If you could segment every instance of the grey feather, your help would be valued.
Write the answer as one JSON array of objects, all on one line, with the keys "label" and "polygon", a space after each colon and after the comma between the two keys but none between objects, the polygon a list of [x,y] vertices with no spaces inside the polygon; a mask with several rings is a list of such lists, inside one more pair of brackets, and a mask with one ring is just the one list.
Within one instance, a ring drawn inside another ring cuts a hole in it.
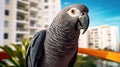
[{"label": "grey feather", "polygon": [[38,67],[39,64],[38,64],[41,60],[44,50],[44,42],[46,34],[46,30],[41,30],[43,31],[40,31],[37,33],[35,35],[32,39],[29,47],[28,48],[26,59],[26,67]]}]

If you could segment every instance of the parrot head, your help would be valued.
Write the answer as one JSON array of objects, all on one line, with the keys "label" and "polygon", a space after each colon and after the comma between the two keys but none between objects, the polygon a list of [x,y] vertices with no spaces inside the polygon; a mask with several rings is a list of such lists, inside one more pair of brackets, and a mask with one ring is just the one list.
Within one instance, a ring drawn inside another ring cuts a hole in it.
[{"label": "parrot head", "polygon": [[65,8],[59,13],[58,14],[57,16],[60,18],[58,19],[62,21],[59,23],[66,25],[66,27],[68,27],[72,29],[79,30],[84,29],[83,34],[85,33],[89,25],[89,18],[88,13],[88,9],[85,5],[75,4],[73,5],[71,5]]}]

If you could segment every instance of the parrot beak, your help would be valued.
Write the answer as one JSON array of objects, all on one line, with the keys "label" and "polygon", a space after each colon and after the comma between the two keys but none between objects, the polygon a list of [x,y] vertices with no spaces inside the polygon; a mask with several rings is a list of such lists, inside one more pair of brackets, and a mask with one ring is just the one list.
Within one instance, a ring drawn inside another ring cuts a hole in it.
[{"label": "parrot beak", "polygon": [[84,29],[83,33],[82,33],[83,35],[86,31],[89,25],[89,16],[87,14],[86,16],[80,17],[79,17],[77,26],[79,30],[80,29]]}]

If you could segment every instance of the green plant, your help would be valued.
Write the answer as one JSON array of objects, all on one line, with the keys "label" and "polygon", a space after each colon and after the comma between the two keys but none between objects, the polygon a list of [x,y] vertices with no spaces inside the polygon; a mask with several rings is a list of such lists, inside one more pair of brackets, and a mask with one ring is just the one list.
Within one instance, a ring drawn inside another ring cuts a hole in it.
[{"label": "green plant", "polygon": [[[5,63],[0,63],[1,66],[2,64],[2,67],[25,67],[26,65],[25,61],[26,62],[25,58],[27,49],[27,48],[29,44],[30,40],[28,39],[24,39],[23,41],[22,39],[22,44],[17,45],[19,44],[13,44],[13,43],[9,45],[0,46],[0,48],[8,54],[10,55],[10,58],[6,59],[7,62]],[[8,64],[8,62],[9,62],[9,63]]]},{"label": "green plant", "polygon": [[74,67],[96,67],[95,63],[93,62],[97,59],[95,57],[89,56],[83,56],[78,54],[77,57],[76,63],[75,63]]}]

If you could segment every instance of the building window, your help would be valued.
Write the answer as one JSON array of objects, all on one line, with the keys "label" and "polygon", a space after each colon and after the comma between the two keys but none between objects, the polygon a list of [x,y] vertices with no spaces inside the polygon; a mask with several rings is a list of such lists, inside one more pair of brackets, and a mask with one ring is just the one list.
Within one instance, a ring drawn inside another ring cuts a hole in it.
[{"label": "building window", "polygon": [[41,19],[41,16],[38,16],[39,19]]},{"label": "building window", "polygon": [[48,0],[44,0],[44,2],[48,2]]},{"label": "building window", "polygon": [[10,4],[10,0],[5,0],[5,2],[8,6]]},{"label": "building window", "polygon": [[37,8],[40,10],[41,10],[41,8]]},{"label": "building window", "polygon": [[52,1],[55,2],[55,0]]},{"label": "building window", "polygon": [[31,35],[34,35],[35,34],[35,30],[33,29],[31,29],[30,32]]},{"label": "building window", "polygon": [[7,15],[9,15],[9,10],[5,10],[5,15],[9,16]]},{"label": "building window", "polygon": [[43,8],[47,9],[50,7],[46,6]]},{"label": "building window", "polygon": [[41,25],[39,24],[37,24],[37,27],[41,27]]},{"label": "building window", "polygon": [[45,28],[48,28],[48,25],[45,25]]},{"label": "building window", "polygon": [[95,48],[99,48],[96,44]]},{"label": "building window", "polygon": [[41,0],[38,1],[41,2]]},{"label": "building window", "polygon": [[4,26],[4,27],[8,27],[9,25],[8,21],[5,21]]},{"label": "building window", "polygon": [[4,39],[8,39],[8,33],[4,33]]}]

